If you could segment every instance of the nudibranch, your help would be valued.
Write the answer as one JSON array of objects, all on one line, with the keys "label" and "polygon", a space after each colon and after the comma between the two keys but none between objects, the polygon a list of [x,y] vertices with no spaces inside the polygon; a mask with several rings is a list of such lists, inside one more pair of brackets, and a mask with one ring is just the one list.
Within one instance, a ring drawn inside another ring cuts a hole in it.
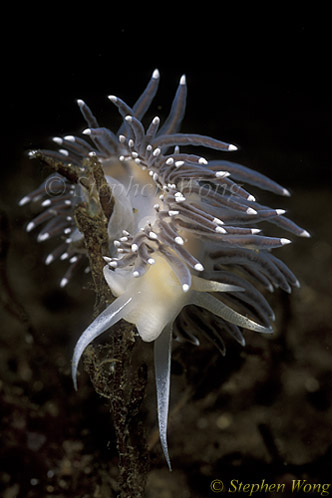
[{"label": "nudibranch", "polygon": [[[88,344],[122,319],[134,324],[141,339],[147,342],[154,341],[154,355],[159,429],[162,448],[169,467],[170,463],[166,438],[169,401],[172,338],[199,345],[198,332],[204,333],[224,355],[225,347],[221,335],[223,330],[244,346],[243,329],[268,334],[272,332],[273,311],[259,288],[271,291],[278,287],[287,292],[299,284],[293,272],[271,252],[289,243],[289,239],[264,235],[259,227],[262,222],[272,224],[297,236],[308,237],[309,233],[286,217],[284,209],[274,209],[259,203],[243,185],[248,184],[284,196],[290,196],[288,190],[261,174],[235,162],[193,153],[192,149],[217,154],[235,151],[237,146],[203,135],[178,132],[185,112],[187,87],[185,75],[181,77],[169,114],[161,126],[160,117],[155,117],[145,126],[142,121],[155,96],[159,81],[159,71],[155,70],[146,88],[132,107],[114,95],[109,96],[110,101],[116,106],[122,118],[122,124],[117,134],[99,125],[90,108],[81,100],[76,101],[88,126],[79,136],[54,137],[53,141],[60,146],[59,150],[42,150],[45,155],[84,169],[84,158],[94,155],[103,167],[106,179],[112,190],[114,208],[108,224],[109,254],[105,258],[104,277],[116,299],[87,327],[76,344],[72,364],[72,374],[75,387],[79,360]],[[60,175],[51,175],[37,190],[20,200],[21,206],[35,200],[47,209],[27,225],[28,232],[42,224],[37,240],[43,241],[60,235],[61,243],[46,259],[46,265],[58,258],[69,260],[70,266],[60,284],[63,288],[68,282],[75,267],[86,257],[82,235],[75,225],[73,210],[77,201],[84,200],[84,186],[71,183]],[[50,181],[59,183],[62,191],[52,198],[49,186]]]}]

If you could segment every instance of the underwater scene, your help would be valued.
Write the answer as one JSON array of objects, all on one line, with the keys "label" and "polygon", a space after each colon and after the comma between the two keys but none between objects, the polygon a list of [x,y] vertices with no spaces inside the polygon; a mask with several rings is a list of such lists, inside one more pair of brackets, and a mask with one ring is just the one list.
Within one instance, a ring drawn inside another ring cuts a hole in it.
[{"label": "underwater scene", "polygon": [[[260,30],[270,44],[268,54],[263,53],[259,33],[248,47],[230,48],[230,63],[207,58],[176,56],[173,62],[157,53],[129,63],[103,44],[56,59],[58,48],[50,45],[48,54],[32,39],[18,53],[11,49],[5,89],[0,222],[1,349],[0,374],[0,487],[3,498],[96,497],[199,498],[231,493],[240,496],[328,495],[331,490],[332,350],[331,294],[332,289],[331,176],[331,87],[326,68],[316,57],[318,41],[305,21],[285,28],[283,43],[278,43],[279,30]],[[121,24],[112,35],[134,46],[131,29]]]}]

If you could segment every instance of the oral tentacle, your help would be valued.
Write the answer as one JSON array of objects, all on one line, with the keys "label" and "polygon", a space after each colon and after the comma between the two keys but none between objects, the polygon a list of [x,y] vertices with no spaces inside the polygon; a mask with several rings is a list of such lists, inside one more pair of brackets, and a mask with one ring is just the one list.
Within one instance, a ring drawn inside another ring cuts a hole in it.
[{"label": "oral tentacle", "polygon": [[160,440],[164,455],[170,471],[171,469],[171,464],[168,450],[167,437],[168,416],[169,408],[170,389],[171,367],[172,330],[172,325],[168,324],[154,343],[154,358],[157,400],[158,422],[159,428]]},{"label": "oral tentacle", "polygon": [[72,377],[75,389],[77,390],[77,370],[80,359],[87,346],[103,333],[128,314],[132,310],[135,305],[135,301],[134,297],[127,293],[124,293],[109,305],[85,330],[80,337],[75,347],[72,360]]}]

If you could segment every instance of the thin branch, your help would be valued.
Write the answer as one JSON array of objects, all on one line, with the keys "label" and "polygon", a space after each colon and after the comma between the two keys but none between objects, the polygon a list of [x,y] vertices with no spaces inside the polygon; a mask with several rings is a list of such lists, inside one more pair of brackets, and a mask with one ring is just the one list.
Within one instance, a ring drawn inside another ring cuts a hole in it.
[{"label": "thin branch", "polygon": [[[84,363],[94,388],[106,401],[112,412],[119,459],[120,496],[134,498],[143,496],[149,465],[148,453],[139,409],[143,400],[147,381],[146,364],[141,365],[136,372],[132,360],[135,350],[134,325],[121,321],[112,335],[114,339],[111,344],[104,349],[99,346],[91,345],[84,354]],[[74,216],[78,228],[83,235],[90,264],[95,294],[95,315],[99,314],[114,298],[103,276],[104,261],[103,256],[109,255],[108,222],[111,216],[114,202],[111,190],[105,179],[103,168],[96,157],[89,157],[84,162],[84,172],[75,166],[63,164],[40,154],[40,159],[54,170],[72,182],[79,184],[84,191],[84,200],[75,207]]]}]

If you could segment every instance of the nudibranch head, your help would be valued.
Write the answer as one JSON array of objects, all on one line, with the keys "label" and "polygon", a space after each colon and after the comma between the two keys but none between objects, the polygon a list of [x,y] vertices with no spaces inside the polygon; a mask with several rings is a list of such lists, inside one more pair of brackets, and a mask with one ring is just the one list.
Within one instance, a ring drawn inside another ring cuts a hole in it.
[{"label": "nudibranch head", "polygon": [[[260,204],[242,185],[247,184],[284,196],[289,196],[288,190],[265,176],[237,163],[218,158],[211,159],[185,150],[186,146],[205,148],[208,155],[234,151],[237,146],[203,135],[178,132],[185,110],[187,89],[185,76],[181,77],[169,114],[163,124],[157,115],[145,126],[142,121],[157,91],[160,73],[155,69],[146,88],[132,108],[113,94],[108,98],[117,108],[122,118],[122,125],[116,134],[99,125],[90,108],[81,100],[76,101],[88,126],[81,137],[70,135],[53,139],[61,148],[57,151],[41,151],[48,156],[84,169],[84,158],[93,154],[103,166],[106,179],[112,191],[114,206],[108,223],[109,253],[105,258],[104,277],[116,299],[84,331],[75,347],[72,369],[75,388],[78,363],[87,345],[121,319],[134,323],[143,341],[154,341],[159,427],[163,451],[170,467],[166,438],[170,377],[171,337],[200,344],[196,335],[197,325],[193,319],[191,330],[185,330],[177,319],[184,307],[190,315],[190,305],[195,305],[193,313],[209,313],[203,333],[218,343],[222,353],[224,348],[220,333],[223,329],[244,346],[243,328],[269,334],[274,315],[266,299],[257,287],[270,290],[279,287],[287,292],[299,284],[292,272],[270,251],[290,243],[289,239],[264,235],[259,227],[261,222],[268,222],[298,236],[308,237],[309,233],[284,216],[285,211]],[[76,201],[86,200],[82,185],[74,184],[59,175],[52,175],[38,189],[21,200],[21,206],[30,201],[39,201],[47,209],[26,226],[28,231],[44,223],[37,241],[42,241],[61,234],[63,243],[46,258],[47,265],[57,258],[70,260],[71,266],[61,282],[62,287],[67,284],[74,267],[85,258],[83,237],[75,224],[73,213]],[[59,184],[61,191],[56,197],[47,196],[51,181]]]}]

